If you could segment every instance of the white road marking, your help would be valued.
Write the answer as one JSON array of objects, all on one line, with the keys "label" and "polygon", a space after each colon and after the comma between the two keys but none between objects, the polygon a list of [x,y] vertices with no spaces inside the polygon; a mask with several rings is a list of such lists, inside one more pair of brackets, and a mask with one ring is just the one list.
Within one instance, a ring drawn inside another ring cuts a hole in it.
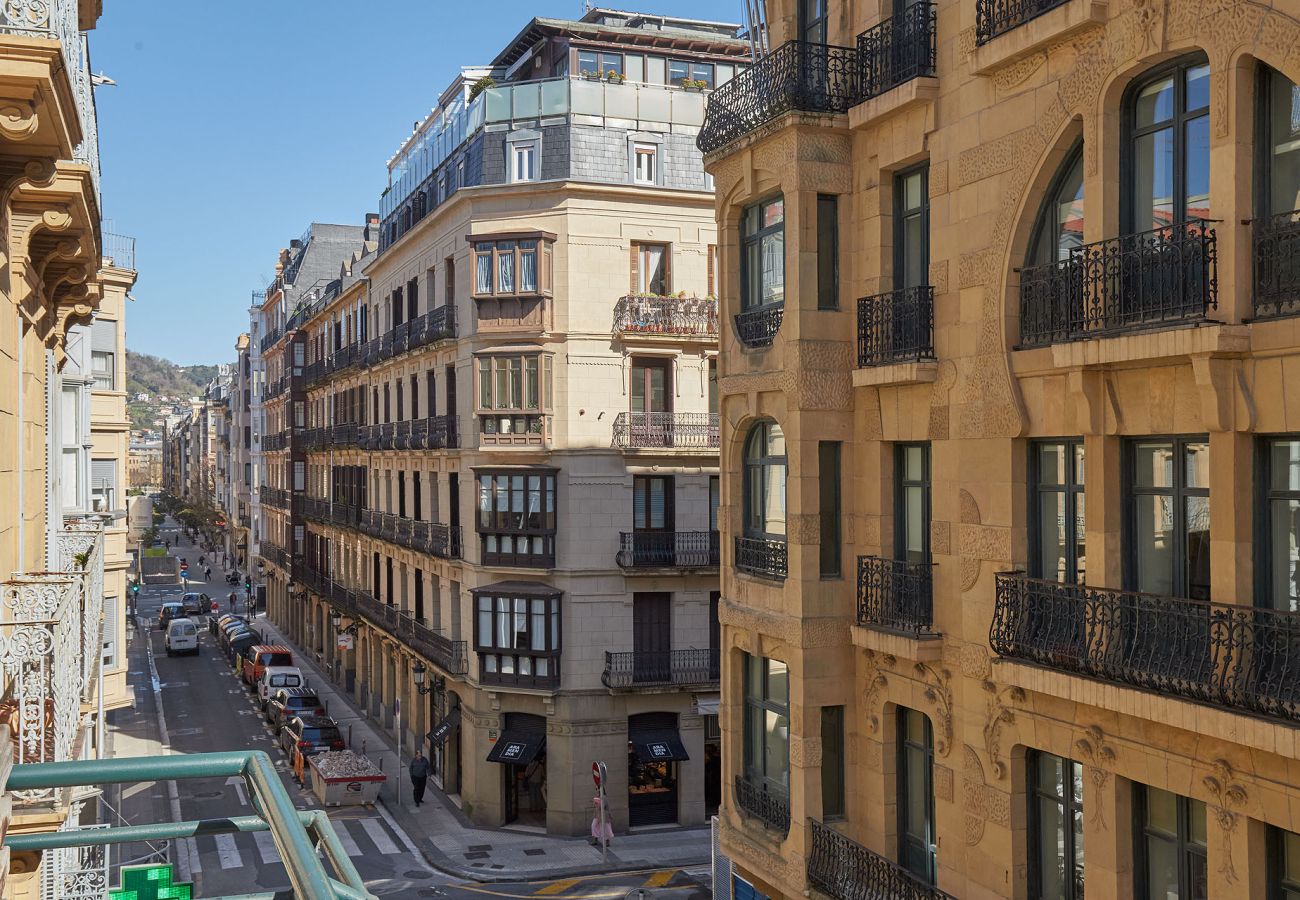
[{"label": "white road marking", "polygon": [[[160,744],[167,749],[168,754],[172,753],[166,722],[161,689],[151,640],[145,643],[147,659],[156,707],[156,716],[159,729]],[[187,838],[180,841],[181,852],[176,860],[181,880],[192,881],[195,874],[202,873],[202,866],[194,838]],[[178,788],[175,780],[168,780],[167,785],[169,803],[174,821],[183,821]]]},{"label": "white road marking", "polygon": [[335,830],[340,842],[345,851],[350,858],[360,858],[362,854],[360,849],[350,834],[347,828],[343,822],[335,822]]},{"label": "white road marking", "polygon": [[220,863],[222,869],[243,868],[243,861],[233,834],[221,834],[215,836]]},{"label": "white road marking", "polygon": [[279,863],[281,860],[272,835],[269,832],[261,831],[259,832],[254,832],[254,837],[263,864],[272,864]]},{"label": "white road marking", "polygon": [[423,857],[418,847],[404,830],[393,818],[383,803],[377,803],[374,808],[389,826],[402,842],[412,856],[423,865]]},{"label": "white road marking", "polygon": [[370,818],[360,820],[360,825],[382,855],[389,855],[400,853],[401,849],[389,837],[379,820]]}]

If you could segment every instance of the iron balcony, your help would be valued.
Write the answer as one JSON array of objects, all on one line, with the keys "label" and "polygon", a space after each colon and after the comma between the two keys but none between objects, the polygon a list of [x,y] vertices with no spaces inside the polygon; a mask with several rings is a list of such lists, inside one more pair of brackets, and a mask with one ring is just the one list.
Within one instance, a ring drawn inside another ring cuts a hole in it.
[{"label": "iron balcony", "polygon": [[765,827],[782,835],[788,834],[790,822],[789,799],[785,791],[766,784],[758,784],[740,775],[735,775],[733,788],[735,801],[738,808],[745,817],[757,820]]},{"label": "iron balcony", "polygon": [[715,413],[648,412],[644,413],[622,412],[617,415],[613,427],[613,444],[622,449],[695,449],[716,451],[720,445],[719,416]]},{"label": "iron balcony", "polygon": [[679,532],[670,531],[620,532],[620,548],[616,557],[617,564],[624,568],[695,568],[718,567],[720,558],[719,532],[713,531]]},{"label": "iron balcony", "polygon": [[907,6],[901,13],[887,18],[858,36],[856,41],[859,70],[857,103],[868,100],[915,78],[934,75],[936,58],[936,19],[935,4],[929,0],[919,0]]},{"label": "iron balcony", "polygon": [[1300,209],[1278,215],[1256,220],[1252,223],[1254,314],[1255,319],[1276,318],[1300,314]]},{"label": "iron balcony", "polygon": [[896,863],[855,842],[816,819],[809,821],[812,839],[811,849],[807,861],[806,875],[811,885],[836,900],[956,900],[948,894],[922,880]]},{"label": "iron balcony", "polygon": [[739,570],[761,577],[782,580],[786,579],[788,572],[787,543],[785,539],[776,539],[736,536],[734,545],[735,555],[735,567]]},{"label": "iron balcony", "polygon": [[915,563],[872,556],[861,556],[858,561],[857,606],[857,621],[860,625],[918,636],[933,636],[933,563]]},{"label": "iron balcony", "polygon": [[1070,249],[1067,259],[1021,269],[1020,277],[1021,346],[1034,346],[1109,336],[1114,334],[1206,320],[1209,310],[1217,308],[1217,239],[1209,220],[1197,219],[1180,224],[1105,240]]},{"label": "iron balcony", "polygon": [[624,337],[641,336],[660,338],[682,337],[686,338],[703,337],[718,338],[718,302],[715,298],[645,295],[627,295],[617,301],[614,312],[613,333]]},{"label": "iron balcony", "polygon": [[1031,20],[1055,8],[1064,4],[1067,0],[976,0],[976,45],[981,46],[996,37],[1022,25]]},{"label": "iron balcony", "polygon": [[642,651],[606,652],[602,683],[610,689],[626,689],[672,687],[716,687],[719,682],[719,650],[711,648],[665,651]]},{"label": "iron balcony", "polygon": [[858,366],[866,367],[921,360],[933,360],[934,303],[933,286],[920,285],[858,299]]},{"label": "iron balcony", "polygon": [[1300,723],[1300,613],[1053,582],[1014,572],[997,574],[995,610],[990,630],[990,646],[1002,657],[1023,660],[1057,670],[1238,711]]},{"label": "iron balcony", "polygon": [[783,320],[784,303],[781,301],[747,309],[733,316],[737,339],[747,347],[752,349],[765,348],[772,344]]}]

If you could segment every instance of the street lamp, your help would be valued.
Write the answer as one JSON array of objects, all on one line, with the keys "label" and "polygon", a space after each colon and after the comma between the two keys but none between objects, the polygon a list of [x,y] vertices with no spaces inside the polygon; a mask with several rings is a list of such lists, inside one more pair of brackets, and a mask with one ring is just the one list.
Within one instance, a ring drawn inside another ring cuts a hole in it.
[{"label": "street lamp", "polygon": [[429,687],[424,684],[428,670],[421,660],[416,659],[412,668],[413,679],[417,692],[421,695],[426,695],[435,691],[442,691],[445,686],[445,678],[440,675],[435,675],[432,683]]},{"label": "street lamp", "polygon": [[358,628],[358,624],[355,620],[345,628],[342,625],[343,613],[335,607],[331,607],[330,623],[336,631],[342,633],[356,635]]}]

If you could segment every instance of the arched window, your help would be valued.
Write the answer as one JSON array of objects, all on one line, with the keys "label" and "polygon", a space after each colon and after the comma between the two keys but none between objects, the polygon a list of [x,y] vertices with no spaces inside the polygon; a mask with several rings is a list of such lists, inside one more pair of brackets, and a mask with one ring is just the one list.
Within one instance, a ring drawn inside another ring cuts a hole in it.
[{"label": "arched window", "polygon": [[1070,150],[1052,181],[1035,225],[1027,261],[1028,265],[1044,265],[1067,259],[1071,250],[1082,245],[1084,237],[1083,143],[1079,140]]},{"label": "arched window", "polygon": [[763,421],[754,425],[746,442],[744,458],[744,533],[746,537],[784,539],[786,532],[786,447],[783,433],[779,425],[771,421]]},{"label": "arched window", "polygon": [[1165,65],[1133,84],[1126,97],[1125,111],[1128,133],[1126,158],[1129,186],[1127,224],[1133,233],[1183,224],[1189,220],[1209,218],[1209,118],[1210,72],[1207,58],[1201,53]]}]

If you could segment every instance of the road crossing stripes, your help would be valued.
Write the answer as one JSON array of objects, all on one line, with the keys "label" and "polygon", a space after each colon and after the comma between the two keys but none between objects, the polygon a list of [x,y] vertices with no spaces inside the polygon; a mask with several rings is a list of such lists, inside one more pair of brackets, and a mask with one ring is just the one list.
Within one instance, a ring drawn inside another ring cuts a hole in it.
[{"label": "road crossing stripes", "polygon": [[[206,859],[210,863],[214,855],[221,869],[225,870],[242,868],[245,864],[245,858],[255,858],[263,865],[279,865],[281,860],[270,832],[249,833],[203,836],[193,839],[197,846],[196,858]],[[345,851],[354,860],[375,853],[389,857],[404,852],[398,841],[383,820],[376,816],[356,819],[336,819],[331,821]],[[203,871],[200,863],[195,871]]]},{"label": "road crossing stripes", "polygon": [[222,869],[241,868],[243,864],[242,858],[237,846],[235,834],[222,834],[215,837],[220,865]]},{"label": "road crossing stripes", "polygon": [[401,849],[387,834],[382,823],[377,819],[363,819],[358,822],[382,854],[389,855],[399,853]]},{"label": "road crossing stripes", "polygon": [[268,832],[255,832],[253,836],[263,864],[270,864],[279,862],[280,857],[277,849],[275,845],[273,836]]},{"label": "road crossing stripes", "polygon": [[361,851],[355,840],[353,839],[349,830],[343,822],[335,822],[335,830],[342,846],[347,854],[351,858],[357,858],[362,855]]}]

